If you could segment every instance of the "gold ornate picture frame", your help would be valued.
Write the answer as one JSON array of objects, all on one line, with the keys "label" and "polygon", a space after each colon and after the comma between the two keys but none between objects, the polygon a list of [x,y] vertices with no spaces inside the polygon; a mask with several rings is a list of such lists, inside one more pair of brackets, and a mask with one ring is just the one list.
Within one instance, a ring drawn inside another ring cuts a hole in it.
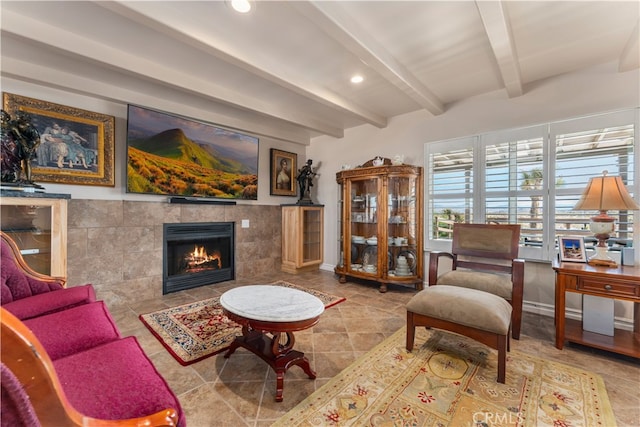
[{"label": "gold ornate picture frame", "polygon": [[114,155],[114,117],[45,101],[3,92],[3,109],[13,118],[19,110],[28,113],[31,117],[31,124],[36,127],[40,135],[40,144],[36,150],[36,155],[31,161],[33,181],[78,185],[114,186]]},{"label": "gold ornate picture frame", "polygon": [[271,149],[270,190],[270,195],[289,196],[295,197],[297,193],[296,179],[295,175],[297,170],[297,154],[275,149]]}]

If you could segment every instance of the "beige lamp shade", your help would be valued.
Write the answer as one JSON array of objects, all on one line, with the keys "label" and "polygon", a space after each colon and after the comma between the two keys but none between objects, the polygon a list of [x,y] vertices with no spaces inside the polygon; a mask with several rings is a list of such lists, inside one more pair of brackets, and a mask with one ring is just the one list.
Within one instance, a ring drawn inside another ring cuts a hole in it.
[{"label": "beige lamp shade", "polygon": [[600,211],[615,210],[640,210],[640,207],[630,195],[627,190],[620,176],[607,176],[605,171],[602,176],[591,178],[588,185],[581,198],[575,206],[574,210],[596,210]]},{"label": "beige lamp shade", "polygon": [[608,249],[606,241],[615,230],[615,219],[607,214],[607,210],[639,210],[640,206],[635,202],[628,192],[620,176],[607,176],[607,171],[603,171],[603,175],[598,177],[591,178],[588,185],[579,201],[574,208],[576,210],[595,210],[599,211],[599,215],[592,217],[590,223],[590,229],[598,240],[598,244],[595,248],[596,254],[589,259],[589,263],[595,265],[603,265],[611,267],[617,266],[617,264],[608,254]]}]

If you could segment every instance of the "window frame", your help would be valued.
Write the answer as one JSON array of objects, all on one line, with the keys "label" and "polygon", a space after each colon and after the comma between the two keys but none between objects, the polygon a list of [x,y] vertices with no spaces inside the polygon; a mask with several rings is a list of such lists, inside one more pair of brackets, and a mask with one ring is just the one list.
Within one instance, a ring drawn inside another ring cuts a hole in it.
[{"label": "window frame", "polygon": [[[541,261],[551,261],[557,255],[556,238],[556,196],[561,195],[573,196],[577,193],[575,187],[568,189],[557,188],[555,184],[556,164],[556,136],[603,128],[627,125],[633,125],[633,166],[632,184],[627,186],[637,202],[640,192],[640,108],[582,117],[518,128],[494,131],[470,136],[424,143],[425,180],[424,195],[424,209],[425,215],[424,234],[425,250],[451,250],[451,239],[433,238],[433,219],[431,190],[433,183],[431,156],[435,154],[468,148],[473,150],[472,174],[473,178],[473,186],[471,192],[457,193],[451,195],[441,194],[432,200],[451,198],[465,198],[471,200],[473,222],[484,223],[486,219],[486,147],[490,145],[527,139],[542,138],[543,142],[542,167],[544,187],[542,198],[542,236],[543,242],[540,247],[520,246],[519,257],[527,259]],[[633,247],[640,247],[640,210],[633,213]],[[514,196],[527,195],[528,191],[519,189],[491,192],[495,196],[502,194]],[[599,175],[602,171],[594,171],[593,176]]]}]

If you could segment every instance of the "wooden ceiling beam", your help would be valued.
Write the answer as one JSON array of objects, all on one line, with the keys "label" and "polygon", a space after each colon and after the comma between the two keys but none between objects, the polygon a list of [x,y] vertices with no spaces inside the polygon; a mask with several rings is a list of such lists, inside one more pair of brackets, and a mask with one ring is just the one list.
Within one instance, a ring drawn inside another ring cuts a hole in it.
[{"label": "wooden ceiling beam", "polygon": [[640,19],[639,19],[631,33],[630,37],[625,45],[619,61],[618,72],[624,72],[635,69],[640,68]]},{"label": "wooden ceiling beam", "polygon": [[[265,64],[257,63],[255,59],[237,52],[226,51],[201,38],[187,28],[181,28],[178,24],[159,17],[149,15],[149,11],[140,9],[145,5],[139,5],[134,2],[125,4],[119,1],[112,1],[108,2],[99,2],[100,5],[132,21],[168,35],[208,54],[300,95],[308,99],[340,112],[349,114],[363,121],[378,127],[387,127],[387,118],[366,109],[337,94],[319,86],[310,81],[304,81],[300,75],[294,76],[281,70],[274,68],[273,64]],[[335,132],[321,132],[335,137]]]},{"label": "wooden ceiling beam", "polygon": [[337,41],[359,58],[363,62],[418,103],[422,108],[434,115],[442,114],[445,110],[444,106],[440,99],[421,82],[404,66],[398,61],[358,24],[356,20],[343,13],[336,13],[336,8],[340,7],[339,2],[315,1],[299,1],[291,3],[298,11],[310,19],[328,35]]},{"label": "wooden ceiling beam", "polygon": [[118,72],[135,76],[146,81],[153,82],[202,97],[206,97],[226,105],[254,112],[265,116],[295,124],[311,131],[339,138],[345,136],[342,128],[327,125],[321,121],[281,107],[277,102],[261,99],[237,92],[207,80],[195,79],[193,76],[97,42],[81,37],[55,26],[7,11],[3,11],[3,25],[2,32],[59,51],[64,52],[72,57],[80,57]]},{"label": "wooden ceiling beam", "polygon": [[499,1],[489,1],[475,0],[487,35],[500,71],[503,82],[509,96],[510,97],[522,96],[523,92],[522,79],[509,20],[506,16],[503,2]]}]

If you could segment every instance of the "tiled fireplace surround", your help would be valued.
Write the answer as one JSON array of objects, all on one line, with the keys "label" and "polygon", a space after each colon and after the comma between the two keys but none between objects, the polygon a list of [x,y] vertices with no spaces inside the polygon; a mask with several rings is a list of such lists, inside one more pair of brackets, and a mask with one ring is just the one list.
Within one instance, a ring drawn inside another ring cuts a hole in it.
[{"label": "tiled fireplace surround", "polygon": [[[67,270],[69,286],[91,282],[95,287],[99,298],[111,304],[156,298],[162,295],[163,223],[214,222],[236,222],[236,266],[236,279],[245,279],[269,271],[279,270],[281,259],[281,207],[276,205],[206,205],[172,204],[165,202],[154,202],[70,199],[68,207],[68,263]],[[249,219],[250,228],[241,228],[242,219]]]}]

